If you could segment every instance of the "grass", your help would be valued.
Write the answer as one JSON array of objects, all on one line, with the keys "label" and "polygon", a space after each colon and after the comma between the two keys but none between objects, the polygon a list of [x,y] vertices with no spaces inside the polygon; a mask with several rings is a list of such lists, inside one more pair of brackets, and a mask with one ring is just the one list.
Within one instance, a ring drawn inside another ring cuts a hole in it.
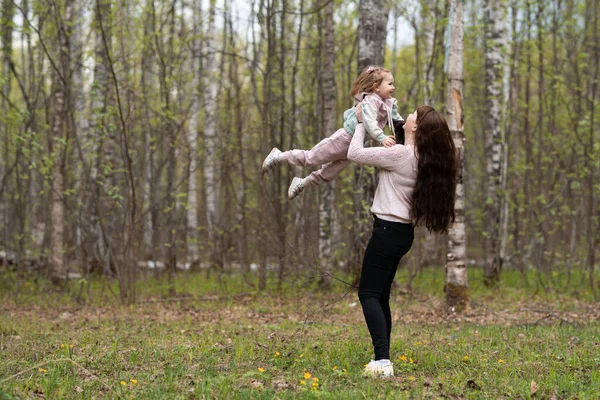
[{"label": "grass", "polygon": [[[542,291],[536,288],[534,275],[528,281],[507,270],[499,288],[489,291],[479,284],[478,272],[470,273],[472,308],[463,315],[447,314],[443,308],[443,272],[429,269],[415,278],[412,293],[395,296],[392,307],[395,324],[392,334],[392,354],[396,375],[393,379],[367,379],[362,376],[363,365],[372,357],[369,337],[354,291],[343,297],[349,288],[337,284],[329,294],[317,291],[303,280],[290,280],[279,290],[273,287],[264,292],[249,290],[238,275],[226,276],[220,284],[204,274],[181,275],[175,283],[180,300],[170,301],[160,280],[150,277],[140,283],[138,305],[122,306],[105,290],[107,283],[91,282],[91,295],[86,305],[77,304],[68,296],[46,292],[43,281],[25,286],[15,305],[14,296],[4,286],[0,318],[0,399],[21,398],[142,398],[146,399],[211,398],[346,398],[538,398],[597,399],[600,395],[600,308],[581,290],[565,286]],[[396,282],[406,282],[406,275],[400,274]]]}]

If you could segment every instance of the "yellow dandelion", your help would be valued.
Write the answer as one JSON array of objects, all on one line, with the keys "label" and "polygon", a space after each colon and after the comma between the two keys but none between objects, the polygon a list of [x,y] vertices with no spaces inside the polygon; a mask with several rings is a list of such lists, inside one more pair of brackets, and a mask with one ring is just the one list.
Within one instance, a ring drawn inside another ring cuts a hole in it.
[{"label": "yellow dandelion", "polygon": [[69,347],[72,349],[74,346],[74,344],[70,344]]},{"label": "yellow dandelion", "polygon": [[498,362],[500,363],[504,363],[504,360],[503,359],[499,359]]},{"label": "yellow dandelion", "polygon": [[43,368],[39,368],[39,370],[38,368],[39,372],[46,373],[48,372],[48,370]]},{"label": "yellow dandelion", "polygon": [[60,345],[61,349],[65,347],[65,344],[63,343],[61,343],[61,347]]},{"label": "yellow dandelion", "polygon": [[423,343],[420,341],[419,341],[415,344],[420,345]]},{"label": "yellow dandelion", "polygon": [[263,371],[264,373],[265,369],[261,367],[258,367],[258,371],[262,373]]},{"label": "yellow dandelion", "polygon": [[311,378],[311,374],[309,372],[305,371],[304,374],[304,379],[308,379],[307,380]]},{"label": "yellow dandelion", "polygon": [[464,361],[468,361],[469,359],[468,355],[465,355],[463,358]]},{"label": "yellow dandelion", "polygon": [[410,364],[413,364],[414,362],[414,361],[411,357],[409,360]]},{"label": "yellow dandelion", "polygon": [[299,358],[300,356],[300,358],[304,357],[304,354],[300,354]]},{"label": "yellow dandelion", "polygon": [[278,352],[275,352],[275,356],[278,357],[280,356],[280,352],[276,351]]},{"label": "yellow dandelion", "polygon": [[333,371],[334,369],[334,371],[338,369],[338,367],[337,366],[333,366],[332,369]]},{"label": "yellow dandelion", "polygon": [[347,370],[348,369],[344,368],[342,370],[343,373],[347,372]]},{"label": "yellow dandelion", "polygon": [[403,355],[402,356],[398,358],[402,361],[407,361],[407,356]]},{"label": "yellow dandelion", "polygon": [[121,381],[120,383],[122,386],[126,386],[126,382],[125,381]]},{"label": "yellow dandelion", "polygon": [[137,385],[138,381],[136,379],[132,379],[130,380],[133,385]]},{"label": "yellow dandelion", "polygon": [[306,381],[304,380],[299,380],[299,382],[301,385],[305,385],[306,383]]},{"label": "yellow dandelion", "polygon": [[319,380],[319,378],[315,377],[311,378],[314,380],[312,381],[318,382]]},{"label": "yellow dandelion", "polygon": [[313,381],[312,386],[315,388],[319,386],[319,383],[315,382],[314,383]]},{"label": "yellow dandelion", "polygon": [[416,378],[414,376],[410,376],[409,379],[410,381],[414,381]]}]

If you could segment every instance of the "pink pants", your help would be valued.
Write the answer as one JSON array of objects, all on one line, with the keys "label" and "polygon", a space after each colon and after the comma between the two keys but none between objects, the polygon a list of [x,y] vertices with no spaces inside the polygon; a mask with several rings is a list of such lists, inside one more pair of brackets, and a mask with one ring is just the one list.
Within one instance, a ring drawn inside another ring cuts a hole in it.
[{"label": "pink pants", "polygon": [[305,183],[310,186],[320,185],[336,179],[350,162],[347,158],[347,153],[352,137],[342,127],[329,137],[324,139],[316,145],[310,150],[292,150],[284,152],[280,155],[279,159],[293,165],[309,166],[314,165],[322,165],[321,169],[313,172],[305,179]]}]

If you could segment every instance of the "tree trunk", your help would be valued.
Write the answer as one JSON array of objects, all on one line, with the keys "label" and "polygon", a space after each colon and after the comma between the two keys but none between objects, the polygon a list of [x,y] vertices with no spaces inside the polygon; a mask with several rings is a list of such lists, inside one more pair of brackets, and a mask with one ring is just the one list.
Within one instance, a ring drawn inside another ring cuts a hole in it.
[{"label": "tree trunk", "polygon": [[[153,222],[156,218],[156,207],[152,205],[153,197],[153,152],[151,146],[153,134],[152,126],[150,123],[152,116],[149,100],[144,103],[144,112],[142,120],[144,149],[143,190],[143,201],[145,212],[143,218],[143,245],[145,256],[156,260],[155,247],[153,245],[154,231]],[[148,0],[144,12],[144,29],[141,74],[141,86],[143,95],[145,99],[152,99],[152,94],[154,71],[154,54],[152,48],[155,32],[155,16],[153,0]]]},{"label": "tree trunk", "polygon": [[[9,105],[8,100],[10,97],[12,78],[11,70],[10,66],[12,62],[12,37],[13,33],[15,8],[14,1],[2,1],[1,30],[0,32],[2,44],[2,70],[3,78],[1,108],[2,115],[7,116],[9,111]],[[0,223],[4,228],[2,233],[4,237],[3,242],[8,245],[11,233],[9,227],[8,202],[4,195],[6,191],[0,192]],[[4,124],[4,127],[0,128],[4,139],[4,155],[0,157],[0,181],[5,181],[5,175],[7,170],[9,151],[9,124]]]},{"label": "tree trunk", "polygon": [[447,306],[454,310],[461,310],[468,306],[468,288],[466,254],[465,215],[464,180],[464,140],[465,142],[463,119],[463,22],[464,2],[460,0],[451,0],[451,6],[450,17],[448,21],[450,28],[450,46],[448,58],[448,84],[447,113],[446,118],[457,150],[459,165],[455,209],[456,219],[449,229],[447,262],[445,267],[446,277],[445,289]]},{"label": "tree trunk", "polygon": [[[55,106],[52,133],[53,138],[52,149],[54,160],[52,171],[52,205],[51,218],[52,226],[50,264],[50,279],[55,285],[67,279],[67,271],[65,263],[65,206],[64,202],[65,176],[65,159],[68,128],[65,123],[69,73],[69,42],[71,27],[71,0],[66,0],[64,20],[59,21],[58,47],[59,51],[55,89]],[[60,9],[54,10],[60,19]]]},{"label": "tree trunk", "polygon": [[486,256],[484,272],[484,281],[486,285],[495,285],[499,280],[502,261],[500,257],[500,248],[501,209],[502,201],[501,196],[502,174],[503,125],[504,77],[506,32],[505,25],[505,7],[500,0],[486,0],[484,5],[485,55],[485,82],[486,92],[484,133],[485,131],[486,179]]},{"label": "tree trunk", "polygon": [[370,65],[379,66],[383,65],[385,50],[386,31],[389,11],[389,5],[384,0],[361,0],[359,7],[358,47],[358,74]]},{"label": "tree trunk", "polygon": [[193,78],[191,88],[192,94],[191,115],[188,127],[189,168],[188,173],[187,230],[187,244],[188,262],[192,263],[197,261],[198,257],[198,217],[197,212],[198,208],[197,199],[197,158],[198,124],[200,117],[200,83],[201,75],[200,54],[201,50],[200,29],[201,11],[202,0],[194,0],[192,4],[193,24],[192,59],[192,70]]},{"label": "tree trunk", "polygon": [[105,130],[108,124],[109,94],[109,63],[106,52],[105,41],[106,37],[106,47],[110,42],[110,30],[102,29],[110,27],[110,3],[106,0],[97,0],[94,8],[95,22],[94,31],[95,39],[94,50],[95,54],[94,79],[91,91],[91,115],[89,135],[84,146],[90,170],[90,181],[89,190],[86,195],[90,217],[90,231],[91,235],[88,253],[93,254],[104,268],[104,273],[109,273],[111,264],[108,246],[102,233],[101,222],[102,211],[101,178],[99,170],[104,163],[103,151],[106,137]]},{"label": "tree trunk", "polygon": [[204,127],[204,143],[205,147],[204,170],[207,228],[211,253],[211,262],[215,264],[218,260],[217,232],[220,196],[220,180],[218,175],[220,168],[218,149],[219,138],[217,132],[218,110],[217,95],[218,83],[215,56],[215,41],[214,37],[216,0],[211,0],[210,4],[208,25],[205,36],[206,52],[204,71],[205,86],[204,97],[205,120]]},{"label": "tree trunk", "polygon": [[[334,7],[333,2],[328,2],[324,9],[324,37],[322,63],[322,110],[323,114],[321,130],[325,136],[333,133],[335,129],[335,107],[336,97],[335,64],[334,27],[333,15]],[[330,274],[333,272],[330,257],[331,259],[332,238],[334,222],[334,215],[335,181],[329,184],[321,186],[319,208],[319,261],[322,272],[322,277],[321,281],[324,286],[329,286],[331,282]]]},{"label": "tree trunk", "polygon": [[594,276],[595,268],[596,253],[598,245],[598,235],[595,230],[599,218],[596,214],[595,193],[598,183],[595,178],[598,161],[598,153],[595,137],[598,125],[595,120],[595,107],[599,75],[600,53],[598,46],[599,35],[598,34],[598,2],[593,0],[586,0],[586,29],[589,42],[588,55],[590,62],[588,62],[590,79],[588,81],[587,96],[588,100],[588,112],[590,116],[590,120],[589,137],[587,147],[586,165],[588,164],[588,175],[586,184],[587,188],[587,200],[586,204],[587,212],[587,236],[586,240],[587,250],[586,264],[588,270],[589,286],[596,299],[597,295]]},{"label": "tree trunk", "polygon": [[[84,19],[84,6],[82,1],[74,1],[72,9],[73,21],[73,35],[69,40],[71,58],[72,84],[70,92],[71,104],[73,108],[74,122],[72,134],[76,142],[76,152],[77,158],[74,163],[75,173],[75,189],[80,198],[85,198],[84,193],[87,188],[89,176],[87,176],[88,169],[84,163],[85,155],[82,146],[85,142],[87,135],[88,121],[85,112],[86,104],[85,106],[86,95],[84,91],[83,66],[83,54],[84,44],[83,40],[85,36],[83,31]],[[88,264],[86,254],[83,250],[83,235],[85,211],[76,207],[77,214],[74,220],[75,238],[75,249],[79,264],[83,272],[87,272],[87,268]]]}]

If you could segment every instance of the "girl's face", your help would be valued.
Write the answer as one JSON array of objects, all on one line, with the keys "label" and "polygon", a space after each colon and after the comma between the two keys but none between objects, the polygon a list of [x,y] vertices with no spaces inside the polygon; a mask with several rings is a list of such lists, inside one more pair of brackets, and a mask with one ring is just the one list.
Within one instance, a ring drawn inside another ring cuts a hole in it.
[{"label": "girl's face", "polygon": [[393,74],[387,72],[383,74],[383,80],[379,86],[375,90],[378,95],[384,100],[392,98],[395,90]]},{"label": "girl's face", "polygon": [[416,110],[408,116],[405,121],[406,121],[403,127],[405,133],[413,133],[416,131],[417,125],[417,112]]}]

